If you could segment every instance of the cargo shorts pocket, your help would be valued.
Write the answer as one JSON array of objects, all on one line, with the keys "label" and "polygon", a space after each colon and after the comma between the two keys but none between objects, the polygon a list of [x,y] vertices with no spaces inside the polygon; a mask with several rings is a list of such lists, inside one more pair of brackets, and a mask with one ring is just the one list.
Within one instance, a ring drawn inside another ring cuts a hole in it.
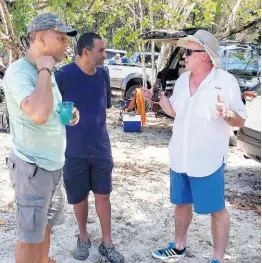
[{"label": "cargo shorts pocket", "polygon": [[11,160],[10,158],[6,157],[6,164],[9,169],[10,170],[14,170],[15,166],[15,161]]},{"label": "cargo shorts pocket", "polygon": [[31,180],[35,178],[39,168],[36,164],[32,163],[25,162],[25,168],[26,174],[28,178],[28,180]]},{"label": "cargo shorts pocket", "polygon": [[47,223],[47,210],[45,207],[45,199],[41,197],[30,196],[22,194],[17,193],[16,196],[16,221],[18,229],[19,229],[24,232],[40,232],[46,227]]}]

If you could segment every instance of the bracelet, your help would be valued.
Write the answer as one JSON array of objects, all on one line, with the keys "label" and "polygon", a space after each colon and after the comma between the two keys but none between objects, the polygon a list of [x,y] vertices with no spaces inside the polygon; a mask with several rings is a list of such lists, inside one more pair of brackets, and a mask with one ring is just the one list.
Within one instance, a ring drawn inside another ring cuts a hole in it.
[{"label": "bracelet", "polygon": [[38,70],[38,75],[41,71],[46,70],[49,72],[50,76],[52,75],[52,71],[48,68],[47,67],[43,67]]}]

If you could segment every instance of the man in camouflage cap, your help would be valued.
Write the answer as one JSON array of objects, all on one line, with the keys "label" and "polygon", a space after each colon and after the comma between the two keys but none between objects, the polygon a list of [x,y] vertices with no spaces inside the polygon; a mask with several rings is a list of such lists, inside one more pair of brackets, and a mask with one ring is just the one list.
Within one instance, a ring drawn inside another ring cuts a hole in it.
[{"label": "man in camouflage cap", "polygon": [[[51,227],[63,223],[64,219],[64,197],[62,189],[62,178],[64,162],[65,142],[65,128],[60,121],[57,106],[61,101],[61,96],[54,77],[53,70],[56,64],[64,59],[67,46],[67,36],[75,36],[77,32],[71,27],[64,24],[57,15],[47,13],[36,16],[28,27],[29,49],[25,57],[21,58],[9,66],[4,76],[4,87],[10,120],[11,134],[13,138],[13,151],[6,162],[9,168],[11,181],[15,189],[16,215],[18,242],[16,248],[16,263],[46,263],[55,261],[48,259],[50,240]],[[71,125],[77,124],[79,120],[79,112],[73,108],[74,117],[71,121]]]},{"label": "man in camouflage cap", "polygon": [[34,18],[32,22],[28,27],[27,33],[30,33],[35,31],[46,30],[54,30],[60,32],[66,33],[69,36],[75,36],[77,35],[77,31],[71,27],[66,25],[61,21],[60,17],[54,14],[50,13],[43,13],[45,14],[41,14]]}]

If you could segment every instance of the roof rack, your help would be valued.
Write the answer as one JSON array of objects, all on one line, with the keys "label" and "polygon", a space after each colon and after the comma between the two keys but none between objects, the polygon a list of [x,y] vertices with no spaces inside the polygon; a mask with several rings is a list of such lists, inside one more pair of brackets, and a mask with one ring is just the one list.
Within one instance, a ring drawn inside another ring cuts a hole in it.
[{"label": "roof rack", "polygon": [[260,45],[257,44],[252,42],[239,41],[233,40],[223,40],[219,41],[220,45],[223,46],[230,46],[234,45],[232,46],[243,47],[248,47],[246,48],[250,47],[258,49],[260,48]]}]

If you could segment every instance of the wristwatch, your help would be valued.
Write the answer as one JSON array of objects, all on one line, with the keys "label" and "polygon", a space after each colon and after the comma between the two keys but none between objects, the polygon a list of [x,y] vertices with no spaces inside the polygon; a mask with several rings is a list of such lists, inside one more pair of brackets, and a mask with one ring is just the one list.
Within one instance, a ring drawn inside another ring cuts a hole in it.
[{"label": "wristwatch", "polygon": [[232,118],[230,110],[228,113],[224,118],[224,119],[226,122],[230,120]]}]

